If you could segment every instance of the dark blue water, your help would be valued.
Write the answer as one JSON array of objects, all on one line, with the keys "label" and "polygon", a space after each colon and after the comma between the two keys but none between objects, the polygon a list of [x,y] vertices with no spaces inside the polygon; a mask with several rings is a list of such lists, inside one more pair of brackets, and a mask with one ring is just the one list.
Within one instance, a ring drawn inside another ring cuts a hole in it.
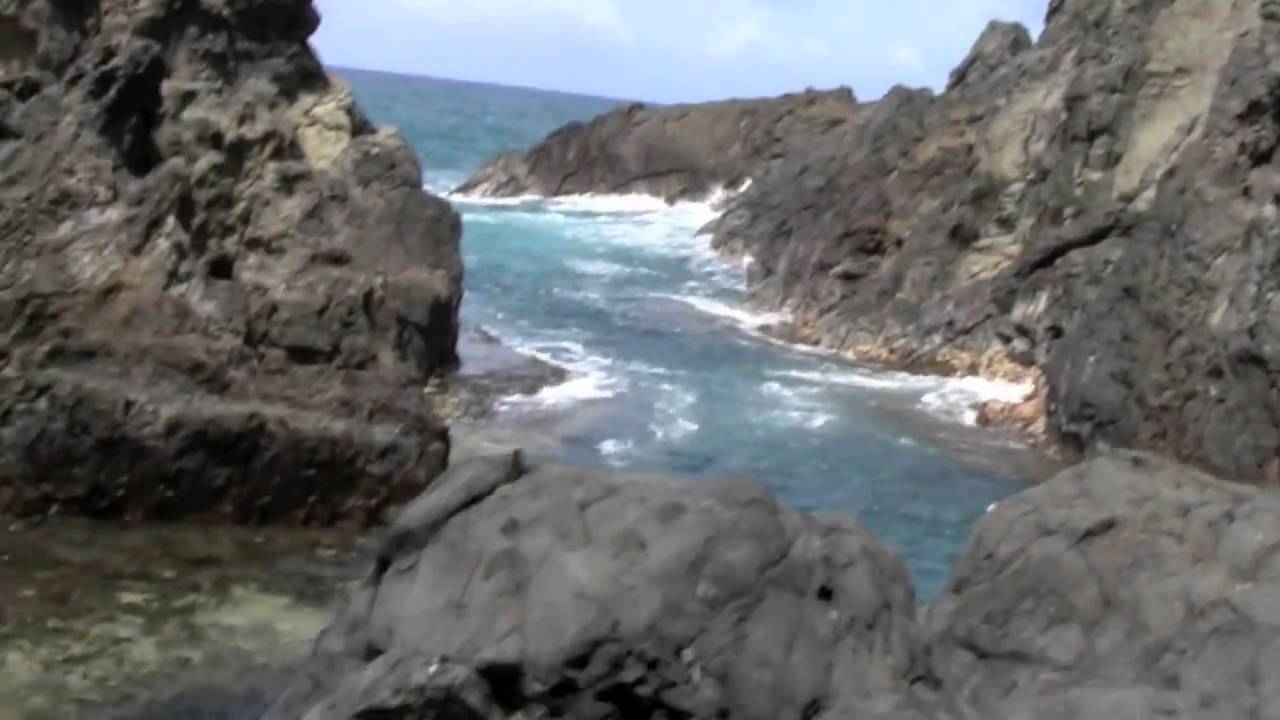
[{"label": "dark blue water", "polygon": [[[572,369],[570,381],[531,397],[510,399],[503,413],[516,419],[571,414],[586,417],[564,441],[566,459],[705,476],[746,475],[765,482],[791,503],[808,510],[854,514],[903,555],[926,598],[938,590],[974,519],[991,503],[1019,489],[1018,472],[960,462],[948,444],[996,442],[966,427],[974,400],[1016,390],[991,383],[916,377],[874,370],[770,342],[754,330],[774,318],[747,309],[741,269],[721,262],[694,233],[715,215],[714,203],[669,206],[645,197],[587,197],[493,201],[451,197],[464,217],[464,252],[467,276],[464,320],[492,331],[512,346]],[[421,156],[427,186],[445,194],[494,153],[527,148],[561,124],[607,111],[616,101],[518,89],[341,70],[372,119],[399,126]]]}]

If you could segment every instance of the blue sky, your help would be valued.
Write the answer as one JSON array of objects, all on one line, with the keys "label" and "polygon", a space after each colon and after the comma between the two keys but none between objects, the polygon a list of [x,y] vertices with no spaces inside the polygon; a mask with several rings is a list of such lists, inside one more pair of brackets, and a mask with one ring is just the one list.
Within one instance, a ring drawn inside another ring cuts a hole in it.
[{"label": "blue sky", "polygon": [[811,87],[850,85],[862,99],[874,99],[895,83],[939,88],[990,19],[1018,20],[1038,35],[1048,0],[316,0],[325,20],[313,41],[325,63],[663,102],[769,95]]}]

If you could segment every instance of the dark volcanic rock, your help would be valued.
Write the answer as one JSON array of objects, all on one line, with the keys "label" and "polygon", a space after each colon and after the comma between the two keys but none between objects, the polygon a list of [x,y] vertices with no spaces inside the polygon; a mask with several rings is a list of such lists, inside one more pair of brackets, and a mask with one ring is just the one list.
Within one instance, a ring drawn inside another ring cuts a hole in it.
[{"label": "dark volcanic rock", "polygon": [[1068,470],[1055,480],[1003,502],[980,523],[945,592],[928,610],[933,667],[941,679],[946,709],[963,718],[1195,718],[1204,720],[1279,716],[1280,683],[1272,671],[1280,651],[1280,498],[1223,482],[1150,455],[1123,453]]},{"label": "dark volcanic rock", "polygon": [[801,516],[750,483],[685,484],[661,478],[613,475],[609,471],[550,466],[526,470],[519,456],[478,459],[451,469],[404,512],[390,529],[375,571],[319,642],[312,676],[299,682],[270,718],[436,717],[424,709],[453,707],[452,717],[688,718],[767,718],[860,717],[859,712],[903,707],[909,683],[924,670],[912,592],[903,565],[851,521]]},{"label": "dark volcanic rock", "polygon": [[395,131],[372,127],[343,88],[329,78],[305,42],[319,20],[309,0],[159,0],[149,3],[0,1],[0,512],[74,511],[98,515],[164,516],[211,514],[243,521],[373,519],[392,501],[413,496],[446,464],[448,433],[426,410],[421,390],[426,381],[454,364],[461,285],[458,217],[446,203],[422,191],[417,158]]},{"label": "dark volcanic rock", "polygon": [[650,106],[635,104],[624,106],[586,123],[574,123],[557,131],[529,152],[496,157],[457,191],[500,196],[530,194],[553,195],[585,193],[642,193],[660,196],[670,201],[702,197],[719,188],[740,186],[756,172],[786,155],[791,144],[830,132],[848,122],[857,104],[848,88],[824,92],[812,91],[765,100],[735,100],[706,105]]},{"label": "dark volcanic rock", "polygon": [[[1280,6],[1273,0],[1054,1],[1043,34],[1033,46],[1023,28],[997,22],[988,29],[941,95],[898,88],[879,101],[840,109],[841,122],[790,124],[768,159],[734,166],[717,180],[753,179],[709,231],[717,248],[754,258],[749,276],[758,299],[794,311],[797,336],[866,358],[915,369],[1044,376],[1049,431],[1065,448],[1082,449],[1101,443],[1161,451],[1235,479],[1280,482],[1280,240],[1276,237],[1280,166]],[[553,192],[615,190],[609,147],[636,158],[679,145],[679,137],[638,135],[617,115],[561,131],[522,161],[487,170],[481,189]],[[718,173],[716,147],[692,132],[684,140],[709,148],[685,174]],[[680,109],[685,119],[723,117],[722,104]]]},{"label": "dark volcanic rock", "polygon": [[1002,503],[982,518],[943,595],[919,617],[901,565],[853,523],[798,515],[750,484],[693,484],[562,467],[523,468],[519,457],[489,457],[455,468],[405,511],[385,539],[375,571],[319,642],[310,667],[268,717],[343,720],[378,717],[541,718],[856,718],[876,720],[1062,720],[1278,717],[1280,686],[1269,673],[1280,651],[1280,499],[1149,455],[1125,452],[1091,461]]}]

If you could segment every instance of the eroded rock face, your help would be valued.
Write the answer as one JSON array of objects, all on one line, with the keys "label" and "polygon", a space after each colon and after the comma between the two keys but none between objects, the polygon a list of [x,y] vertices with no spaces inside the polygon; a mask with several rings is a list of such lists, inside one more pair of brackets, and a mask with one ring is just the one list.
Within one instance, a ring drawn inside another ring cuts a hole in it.
[{"label": "eroded rock face", "polygon": [[[707,231],[724,252],[752,256],[751,284],[762,303],[790,308],[798,320],[791,336],[910,369],[1045,377],[1049,432],[1069,450],[1104,444],[1157,450],[1237,480],[1280,481],[1280,245],[1276,235],[1280,109],[1280,8],[1274,0],[1054,0],[1044,33],[1034,45],[1023,28],[998,22],[989,27],[941,94],[897,88],[880,101],[840,109],[839,121],[792,124],[765,160],[724,171],[707,156],[683,155],[720,183],[749,176],[754,182]],[[504,161],[525,174],[489,170],[480,189],[545,192],[610,191],[611,146],[631,157],[663,157],[679,144],[665,135],[639,136],[620,117],[564,129],[521,161]],[[649,111],[668,119],[660,126],[679,133],[673,117],[722,117],[727,105]],[[574,184],[524,181],[536,165],[536,178],[569,178]]]},{"label": "eroded rock face", "polygon": [[446,464],[448,433],[423,407],[421,385],[454,363],[462,271],[458,253],[459,219],[446,202],[422,192],[417,158],[395,131],[371,126],[345,88],[328,77],[306,42],[319,20],[309,0],[0,0],[0,349],[0,512],[74,511],[96,515],[160,516],[215,515],[242,521],[372,519],[393,499],[411,497]]},{"label": "eroded rock face", "polygon": [[269,718],[319,720],[367,718],[840,718],[922,720],[1277,717],[1280,687],[1269,672],[1280,650],[1280,499],[1147,454],[1121,452],[1074,468],[1000,504],[980,521],[942,596],[917,616],[902,565],[853,522],[801,516],[750,484],[679,484],[670,480],[553,466],[525,469],[518,457],[488,457],[454,468],[406,510],[389,530],[374,572],[319,641],[312,663]]},{"label": "eroded rock face", "polygon": [[518,456],[485,458],[454,467],[391,526],[375,571],[320,641],[313,669],[270,718],[422,717],[425,707],[452,717],[691,718],[744,718],[861,717],[859,713],[904,707],[908,686],[924,669],[910,584],[902,564],[851,521],[807,517],[784,506],[752,483],[687,484],[663,478],[622,476],[603,470],[550,466],[524,469]]}]

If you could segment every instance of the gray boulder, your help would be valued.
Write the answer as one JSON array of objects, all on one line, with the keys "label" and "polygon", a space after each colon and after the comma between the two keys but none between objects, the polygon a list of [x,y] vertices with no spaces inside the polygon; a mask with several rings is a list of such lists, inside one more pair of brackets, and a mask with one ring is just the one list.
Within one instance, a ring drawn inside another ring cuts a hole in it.
[{"label": "gray boulder", "polygon": [[942,596],[930,606],[925,623],[932,651],[932,667],[942,682],[943,707],[957,718],[1032,718],[1050,720],[1106,718],[1194,718],[1201,720],[1280,717],[1280,678],[1274,674],[1280,643],[1280,498],[1216,479],[1152,455],[1119,453],[1068,470],[1052,481],[1004,501],[979,523]]},{"label": "gray boulder", "polygon": [[438,717],[709,718],[808,718],[904,708],[910,684],[925,675],[913,593],[902,564],[852,521],[806,516],[785,507],[758,486],[744,482],[687,484],[659,477],[618,475],[602,470],[547,465],[525,471],[518,457],[480,459],[449,470],[393,524],[375,570],[320,640],[310,671],[268,717],[320,720],[372,717],[436,717],[423,708],[466,707]]},{"label": "gray boulder", "polygon": [[318,720],[369,718],[854,718],[878,720],[1057,720],[1280,717],[1280,685],[1269,672],[1280,651],[1280,499],[1147,454],[1120,452],[1073,468],[1000,504],[980,521],[942,596],[917,616],[912,591],[900,563],[852,522],[797,514],[749,483],[682,484],[671,480],[557,466],[525,468],[520,456],[482,458],[455,468],[405,510],[388,532],[374,571],[318,642],[314,658],[268,718]]}]

